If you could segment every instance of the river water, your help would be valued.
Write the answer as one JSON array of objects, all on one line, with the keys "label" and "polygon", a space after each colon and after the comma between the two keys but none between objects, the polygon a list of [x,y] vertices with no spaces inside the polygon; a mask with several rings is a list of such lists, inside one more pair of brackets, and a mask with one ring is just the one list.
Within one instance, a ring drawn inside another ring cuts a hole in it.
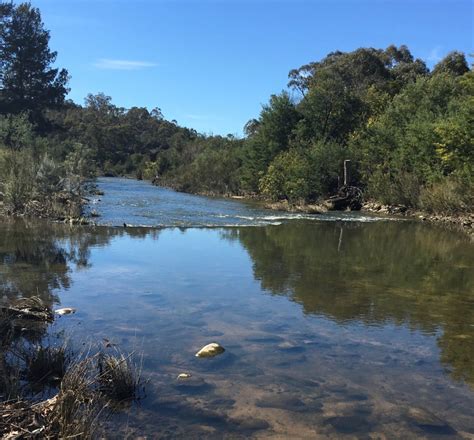
[{"label": "river water", "polygon": [[[85,227],[11,221],[0,225],[0,275],[3,302],[19,296],[39,295],[50,304],[77,307],[77,314],[58,319],[51,332],[63,332],[73,345],[100,343],[104,338],[141,358],[147,397],[115,417],[112,438],[146,436],[150,438],[313,439],[474,438],[474,247],[463,234],[416,222],[392,220],[356,214],[307,215],[277,214],[243,202],[191,196],[126,179],[99,179],[99,187],[106,193],[91,204],[103,226]],[[215,341],[227,348],[224,354],[209,360],[193,356],[202,346]],[[175,380],[182,371],[193,374],[188,382]]]},{"label": "river water", "polygon": [[351,221],[370,222],[379,220],[379,218],[358,213],[342,213],[333,212],[318,216],[298,213],[275,212],[264,209],[256,203],[245,203],[235,200],[219,198],[213,198],[191,195],[153,186],[150,182],[117,178],[99,178],[99,187],[106,191],[105,197],[97,196],[91,200],[90,210],[100,213],[98,224],[112,226],[121,226],[125,223],[135,226],[154,227],[226,227],[279,225],[290,220],[325,221]]}]

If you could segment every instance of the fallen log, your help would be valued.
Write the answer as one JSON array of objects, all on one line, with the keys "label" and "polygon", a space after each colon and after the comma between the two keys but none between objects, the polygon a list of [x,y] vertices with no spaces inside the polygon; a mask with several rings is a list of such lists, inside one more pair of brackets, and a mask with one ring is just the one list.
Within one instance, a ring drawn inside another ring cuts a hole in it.
[{"label": "fallen log", "polygon": [[46,307],[41,299],[37,297],[33,297],[31,298],[23,299],[19,301],[14,305],[0,305],[0,312],[11,319],[28,319],[46,322],[51,322],[54,320],[54,316],[51,310],[47,307]]},{"label": "fallen log", "polygon": [[360,210],[362,206],[363,198],[363,194],[361,190],[357,187],[351,186],[344,186],[339,189],[337,194],[327,199],[324,203],[328,210]]}]

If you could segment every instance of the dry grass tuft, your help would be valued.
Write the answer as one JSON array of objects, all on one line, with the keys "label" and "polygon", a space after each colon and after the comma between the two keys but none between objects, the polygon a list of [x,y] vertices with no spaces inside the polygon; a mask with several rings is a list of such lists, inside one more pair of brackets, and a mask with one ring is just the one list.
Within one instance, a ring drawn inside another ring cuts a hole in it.
[{"label": "dry grass tuft", "polygon": [[26,379],[33,385],[53,384],[58,383],[62,379],[71,360],[71,354],[64,344],[62,347],[42,346],[38,346],[29,356],[26,361]]},{"label": "dry grass tuft", "polygon": [[9,314],[3,310],[0,310],[0,349],[2,349],[9,346],[12,340],[14,328],[13,321]]},{"label": "dry grass tuft", "polygon": [[[60,346],[51,345],[46,337],[48,325],[53,316],[50,310],[37,298],[22,300],[7,306],[0,306],[0,438],[11,439],[38,439],[42,438],[85,439],[104,437],[101,423],[110,413],[110,409],[117,410],[122,408],[121,403],[138,399],[141,388],[141,370],[131,360],[131,356],[126,356],[117,351],[114,355],[100,353],[93,355],[90,351],[74,357],[66,345]],[[36,392],[57,389],[57,393],[53,398],[39,402],[33,400],[32,392]]]},{"label": "dry grass tuft", "polygon": [[115,355],[107,355],[101,354],[98,358],[98,364],[99,374],[98,378],[100,391],[109,398],[117,402],[129,401],[139,399],[141,384],[141,368],[131,362],[131,356],[126,356],[120,352]]},{"label": "dry grass tuft", "polygon": [[56,397],[56,399],[50,410],[48,420],[51,430],[60,438],[93,438],[99,428],[99,417],[104,414],[108,406],[94,390],[94,383],[96,379],[94,376],[95,358],[91,357],[74,363],[68,370],[61,383],[60,391]]},{"label": "dry grass tuft", "polygon": [[11,401],[0,403],[0,436],[2,439],[41,438],[40,435],[44,430],[44,421],[40,420],[40,416],[35,413],[30,403],[29,402],[18,400],[20,401]]}]

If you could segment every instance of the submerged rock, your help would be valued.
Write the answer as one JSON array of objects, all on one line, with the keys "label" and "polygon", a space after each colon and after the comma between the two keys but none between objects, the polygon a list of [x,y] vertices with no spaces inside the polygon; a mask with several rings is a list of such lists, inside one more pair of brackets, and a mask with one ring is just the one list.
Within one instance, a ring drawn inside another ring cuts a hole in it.
[{"label": "submerged rock", "polygon": [[204,358],[209,357],[213,357],[218,355],[224,353],[225,349],[217,343],[210,343],[199,350],[194,356]]},{"label": "submerged rock", "polygon": [[188,395],[208,393],[213,389],[213,385],[209,384],[203,379],[199,377],[190,377],[185,379],[178,379],[174,382],[173,387],[181,393],[188,394]]},{"label": "submerged rock", "polygon": [[409,408],[407,412],[407,416],[409,420],[424,431],[430,434],[447,434],[452,435],[457,432],[443,420],[429,411],[419,408]]},{"label": "submerged rock", "polygon": [[177,380],[183,380],[188,379],[192,377],[192,374],[188,373],[181,373],[177,376]]},{"label": "submerged rock", "polygon": [[357,415],[348,415],[344,416],[337,416],[326,419],[324,423],[328,424],[334,428],[338,432],[342,434],[349,434],[366,432],[367,433],[372,430],[372,425],[369,420],[364,417]]},{"label": "submerged rock", "polygon": [[76,311],[76,309],[74,308],[69,308],[68,307],[64,308],[58,309],[54,311],[56,315],[57,314],[61,316],[64,315],[74,314]]},{"label": "submerged rock", "polygon": [[243,416],[236,418],[230,419],[231,422],[237,425],[239,429],[246,431],[251,431],[264,430],[269,428],[270,426],[268,422],[264,420],[247,416]]},{"label": "submerged rock", "polygon": [[283,394],[275,394],[271,395],[265,396],[256,401],[256,406],[263,408],[270,408],[281,409],[296,412],[304,411],[307,409],[306,405],[302,400],[295,396]]}]

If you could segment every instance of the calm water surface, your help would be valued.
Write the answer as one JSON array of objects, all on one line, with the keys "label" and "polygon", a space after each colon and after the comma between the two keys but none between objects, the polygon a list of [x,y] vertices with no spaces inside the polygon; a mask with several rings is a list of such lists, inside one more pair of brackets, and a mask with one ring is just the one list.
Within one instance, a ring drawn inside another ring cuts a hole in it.
[{"label": "calm water surface", "polygon": [[[276,214],[237,202],[193,197],[151,187],[147,183],[109,179],[100,182],[106,193],[94,207],[102,214],[101,221],[108,224],[145,224],[178,225],[223,225],[221,218],[233,228],[162,228],[66,227],[59,225],[5,223],[0,226],[0,274],[3,302],[18,296],[41,295],[46,302],[78,308],[77,314],[59,319],[52,331],[64,330],[76,346],[108,339],[126,351],[143,352],[143,374],[148,381],[146,398],[115,420],[117,437],[147,435],[151,438],[254,438],[349,439],[474,438],[474,247],[463,235],[411,221],[387,221],[360,216],[325,216],[322,222],[313,217],[296,219],[278,213],[278,225],[269,224]],[[194,355],[199,348],[213,340],[222,344],[227,352],[213,359],[198,359]],[[177,374],[189,371],[194,376],[188,382],[176,382]],[[156,206],[147,198],[153,193]],[[140,196],[141,187],[147,196]]]}]

